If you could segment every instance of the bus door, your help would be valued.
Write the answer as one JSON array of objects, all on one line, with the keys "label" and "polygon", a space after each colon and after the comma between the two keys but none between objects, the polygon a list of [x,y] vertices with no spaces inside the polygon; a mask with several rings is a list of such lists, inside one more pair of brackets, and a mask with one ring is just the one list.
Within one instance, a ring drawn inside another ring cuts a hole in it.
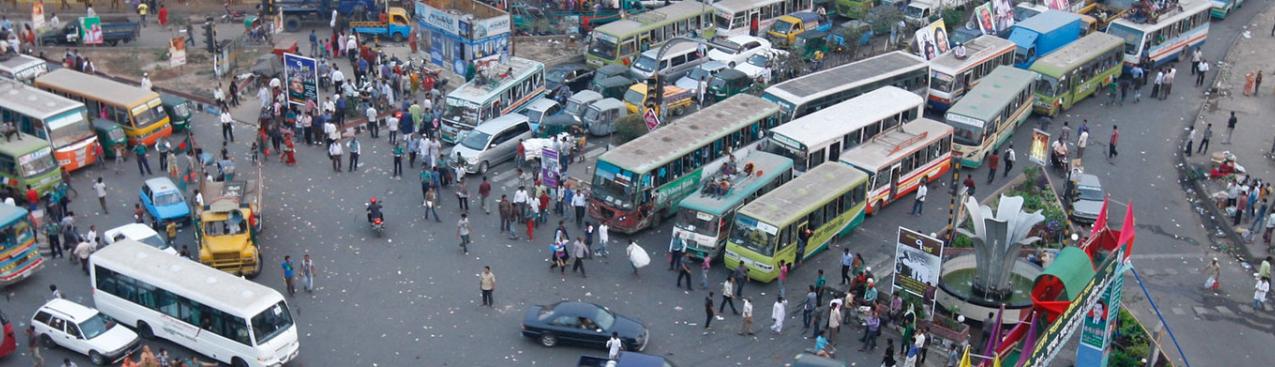
[{"label": "bus door", "polygon": [[901,167],[901,163],[895,163],[890,169],[890,173],[889,177],[890,181],[890,186],[889,201],[892,202],[896,200],[896,196],[899,191],[898,189],[900,174]]},{"label": "bus door", "polygon": [[832,162],[839,161],[839,157],[842,150],[841,147],[842,141],[835,141],[829,146],[828,151],[828,157],[827,161]]},{"label": "bus door", "polygon": [[794,259],[788,263],[795,264],[803,259],[806,255],[802,252],[808,252],[810,248],[810,244],[808,242],[805,247],[800,245],[800,237],[811,224],[809,221],[804,221],[795,226],[795,231],[791,234],[793,242],[798,243],[797,247],[800,251],[794,249]]}]

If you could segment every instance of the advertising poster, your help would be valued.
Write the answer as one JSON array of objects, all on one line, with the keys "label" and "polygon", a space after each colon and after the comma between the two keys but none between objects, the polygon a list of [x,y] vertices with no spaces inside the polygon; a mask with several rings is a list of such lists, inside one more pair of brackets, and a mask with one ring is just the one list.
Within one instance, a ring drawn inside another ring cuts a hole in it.
[{"label": "advertising poster", "polygon": [[915,33],[915,44],[917,48],[917,54],[927,60],[931,60],[949,50],[948,38],[945,28],[944,20],[940,19],[927,26],[919,29]]},{"label": "advertising poster", "polygon": [[994,20],[990,2],[980,5],[974,9],[974,16],[979,29],[983,35],[991,35],[996,33]]},{"label": "advertising poster", "polygon": [[992,0],[992,8],[995,18],[996,32],[1005,31],[1014,25],[1013,12],[1013,3],[1009,0]]},{"label": "advertising poster", "polygon": [[45,24],[45,20],[44,5],[42,1],[37,1],[32,4],[32,28],[38,30],[42,28]]},{"label": "advertising poster", "polygon": [[896,248],[893,282],[893,292],[897,293],[900,289],[917,296],[932,304],[941,270],[941,259],[943,248],[943,241],[903,227],[899,227]]},{"label": "advertising poster", "polygon": [[287,87],[288,100],[290,104],[304,105],[307,100],[319,101],[318,90],[318,84],[317,65],[315,59],[288,53],[284,53],[285,82]]},{"label": "advertising poster", "polygon": [[184,36],[176,36],[171,39],[169,48],[170,60],[170,66],[174,67],[184,65],[186,64],[186,42]]},{"label": "advertising poster", "polygon": [[100,17],[81,17],[81,38],[84,45],[93,45],[102,44],[104,40],[103,32],[101,26],[101,21]]},{"label": "advertising poster", "polygon": [[1029,153],[1029,160],[1043,166],[1047,164],[1049,151],[1050,134],[1037,129],[1033,129],[1032,140]]},{"label": "advertising poster", "polygon": [[552,148],[546,147],[542,150],[541,164],[542,168],[541,176],[544,180],[544,182],[547,187],[557,187],[559,182],[560,162],[558,152]]},{"label": "advertising poster", "polygon": [[1048,0],[1046,3],[1049,9],[1056,10],[1066,11],[1070,11],[1070,5],[1068,0]]}]

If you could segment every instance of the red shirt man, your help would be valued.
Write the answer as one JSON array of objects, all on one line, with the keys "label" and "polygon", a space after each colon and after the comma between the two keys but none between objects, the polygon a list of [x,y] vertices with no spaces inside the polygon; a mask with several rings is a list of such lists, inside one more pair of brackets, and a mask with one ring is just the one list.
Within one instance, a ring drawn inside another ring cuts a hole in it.
[{"label": "red shirt man", "polygon": [[32,205],[36,205],[39,201],[39,197],[38,193],[35,189],[28,185],[27,187],[28,189],[26,193],[28,204]]}]

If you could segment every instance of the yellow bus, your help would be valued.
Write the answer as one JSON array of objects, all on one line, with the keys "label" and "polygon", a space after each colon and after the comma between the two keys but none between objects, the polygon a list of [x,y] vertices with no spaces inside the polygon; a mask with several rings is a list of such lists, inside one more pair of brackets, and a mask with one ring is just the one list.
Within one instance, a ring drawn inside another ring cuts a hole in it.
[{"label": "yellow bus", "polygon": [[35,87],[84,103],[90,118],[98,118],[112,121],[119,124],[124,130],[131,144],[141,143],[152,146],[159,138],[169,137],[172,133],[170,119],[163,108],[161,99],[158,93],[112,80],[67,69],[57,69],[35,79]]}]

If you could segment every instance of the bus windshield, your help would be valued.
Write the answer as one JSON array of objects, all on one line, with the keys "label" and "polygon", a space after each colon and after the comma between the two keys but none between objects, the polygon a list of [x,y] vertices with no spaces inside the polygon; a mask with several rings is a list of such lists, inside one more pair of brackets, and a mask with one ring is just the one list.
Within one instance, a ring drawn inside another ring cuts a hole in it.
[{"label": "bus windshield", "polygon": [[594,40],[589,50],[590,54],[606,59],[611,60],[616,58],[617,44],[611,37],[595,32],[594,35]]},{"label": "bus windshield", "polygon": [[443,117],[444,121],[457,123],[472,126],[476,126],[483,117],[479,115],[481,110],[464,106],[461,101],[449,97]]},{"label": "bus windshield", "polygon": [[678,215],[678,221],[676,227],[695,233],[708,236],[716,236],[719,230],[718,225],[719,221],[718,216],[696,210],[683,208]]},{"label": "bus windshield", "polygon": [[737,215],[733,228],[731,236],[731,241],[763,256],[773,256],[775,237],[776,231],[767,231],[767,229],[773,229],[774,227],[761,223],[754,219],[743,215]]},{"label": "bus windshield", "polygon": [[728,14],[721,14],[719,13],[714,16],[717,27],[724,29],[730,29],[731,22],[732,16]]},{"label": "bus windshield", "polygon": [[63,147],[71,145],[81,140],[89,138],[94,134],[82,111],[78,110],[74,110],[49,120],[47,123],[47,127],[50,133],[50,143],[55,147]]},{"label": "bus windshield", "polygon": [[21,171],[22,176],[28,178],[34,177],[47,172],[58,167],[56,161],[52,158],[51,149],[46,147],[31,153],[19,157],[18,161]]},{"label": "bus windshield", "polygon": [[952,92],[953,77],[936,71],[931,73],[930,88],[942,92]]},{"label": "bus windshield", "polygon": [[1044,75],[1040,75],[1040,79],[1036,84],[1036,93],[1046,96],[1052,97],[1056,95],[1057,92],[1058,80],[1052,77]]},{"label": "bus windshield", "polygon": [[964,122],[963,120],[959,122],[949,117],[948,122],[954,129],[954,139],[956,143],[971,146],[977,146],[981,144],[983,139],[984,131],[982,127]]},{"label": "bus windshield", "polygon": [[293,325],[293,321],[290,315],[290,311],[285,303],[281,301],[275,305],[253,317],[251,321],[253,332],[256,338],[257,345],[263,344],[275,337],[281,334]]},{"label": "bus windshield", "polygon": [[157,122],[166,117],[166,113],[163,109],[162,105],[159,99],[154,99],[146,105],[140,105],[133,108],[133,118],[135,123],[135,127],[140,128],[148,126]]},{"label": "bus windshield", "polygon": [[634,173],[615,166],[607,162],[599,160],[597,164],[597,168],[592,185],[593,197],[598,198],[612,205],[625,209],[632,209],[634,205],[634,199],[637,192],[635,188],[636,182]]},{"label": "bus windshield", "polygon": [[[807,165],[805,152],[800,149],[792,147],[785,143],[780,142],[775,138],[772,137],[771,142],[773,143],[767,145],[766,152],[777,154],[793,160],[793,167],[795,170],[804,172]],[[773,136],[781,136],[776,134]]]},{"label": "bus windshield", "polygon": [[1108,26],[1106,33],[1122,38],[1125,41],[1124,54],[1130,55],[1134,55],[1138,54],[1138,47],[1141,41],[1143,35],[1141,31],[1130,28],[1126,25],[1117,23],[1113,23]]}]

